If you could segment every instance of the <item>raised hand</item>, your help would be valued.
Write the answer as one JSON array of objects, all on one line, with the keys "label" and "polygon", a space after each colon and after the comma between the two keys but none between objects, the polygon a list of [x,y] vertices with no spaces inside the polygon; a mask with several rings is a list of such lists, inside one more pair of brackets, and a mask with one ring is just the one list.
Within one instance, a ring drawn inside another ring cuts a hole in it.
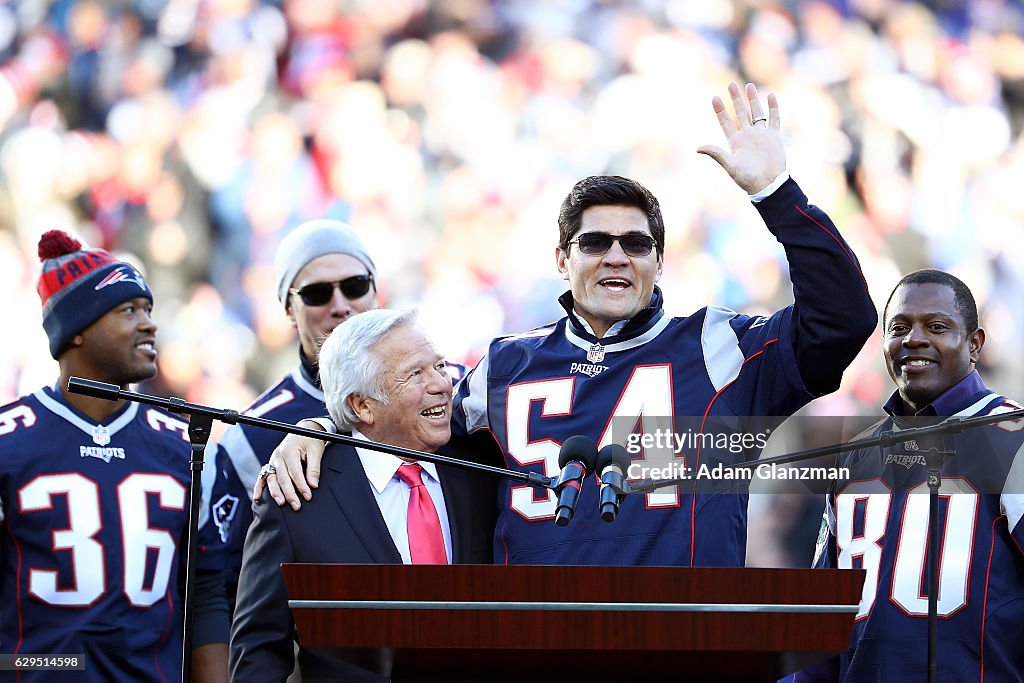
[{"label": "raised hand", "polygon": [[786,169],[786,159],[780,131],[780,118],[777,98],[771,92],[767,97],[768,113],[764,111],[755,86],[748,83],[743,94],[736,82],[730,82],[728,89],[735,115],[730,115],[723,100],[717,96],[712,97],[712,105],[729,146],[729,152],[715,145],[704,145],[698,148],[697,152],[711,157],[727,171],[737,185],[749,194],[754,194],[765,188]]}]

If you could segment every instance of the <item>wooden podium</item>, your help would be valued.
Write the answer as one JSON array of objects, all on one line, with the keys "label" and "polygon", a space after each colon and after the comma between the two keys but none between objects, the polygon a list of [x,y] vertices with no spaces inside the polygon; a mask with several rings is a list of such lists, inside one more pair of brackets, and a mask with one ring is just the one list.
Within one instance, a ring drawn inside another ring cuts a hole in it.
[{"label": "wooden podium", "polygon": [[394,681],[581,681],[773,681],[803,665],[846,649],[864,578],[864,570],[677,568],[672,567],[347,565],[282,564],[298,635],[306,648],[393,648]]}]

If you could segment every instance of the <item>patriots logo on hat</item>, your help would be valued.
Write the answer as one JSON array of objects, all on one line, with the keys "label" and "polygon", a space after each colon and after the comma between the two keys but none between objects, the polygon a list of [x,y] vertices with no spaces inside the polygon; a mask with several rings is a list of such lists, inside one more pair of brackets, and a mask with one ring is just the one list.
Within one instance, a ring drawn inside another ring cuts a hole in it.
[{"label": "patriots logo on hat", "polygon": [[93,290],[98,291],[110,285],[116,284],[120,282],[133,282],[139,286],[142,290],[146,291],[146,286],[137,272],[130,268],[126,267],[119,267],[112,271],[95,286]]}]

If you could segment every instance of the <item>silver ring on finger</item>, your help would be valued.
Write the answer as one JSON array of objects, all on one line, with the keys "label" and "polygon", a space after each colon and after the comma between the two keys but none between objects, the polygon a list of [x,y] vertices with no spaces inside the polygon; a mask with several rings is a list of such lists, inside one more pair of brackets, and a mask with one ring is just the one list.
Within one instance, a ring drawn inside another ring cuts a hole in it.
[{"label": "silver ring on finger", "polygon": [[754,125],[762,121],[767,122],[767,117],[763,116],[762,116],[752,120],[751,124]]},{"label": "silver ring on finger", "polygon": [[259,475],[262,480],[266,480],[267,477],[272,474],[276,474],[276,467],[270,463],[266,463],[260,470]]}]

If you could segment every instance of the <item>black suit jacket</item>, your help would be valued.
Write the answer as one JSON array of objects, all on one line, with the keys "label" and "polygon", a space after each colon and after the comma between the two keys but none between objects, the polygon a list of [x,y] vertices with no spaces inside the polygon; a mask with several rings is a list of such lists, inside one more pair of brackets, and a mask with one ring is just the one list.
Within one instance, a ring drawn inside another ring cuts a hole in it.
[{"label": "black suit jacket", "polygon": [[[262,500],[254,506],[254,519],[246,538],[231,636],[230,665],[232,680],[247,683],[284,681],[294,668],[293,640],[297,640],[280,563],[378,563],[397,564],[402,562],[382,516],[355,448],[334,444],[325,452],[319,485],[310,501],[304,502],[299,511],[277,506],[265,491]],[[453,563],[490,564],[496,513],[496,478],[438,464],[437,471],[443,489],[451,534]],[[297,659],[304,680],[382,681],[387,679],[328,653],[301,647]],[[374,669],[371,652],[348,652],[346,658]]]}]

